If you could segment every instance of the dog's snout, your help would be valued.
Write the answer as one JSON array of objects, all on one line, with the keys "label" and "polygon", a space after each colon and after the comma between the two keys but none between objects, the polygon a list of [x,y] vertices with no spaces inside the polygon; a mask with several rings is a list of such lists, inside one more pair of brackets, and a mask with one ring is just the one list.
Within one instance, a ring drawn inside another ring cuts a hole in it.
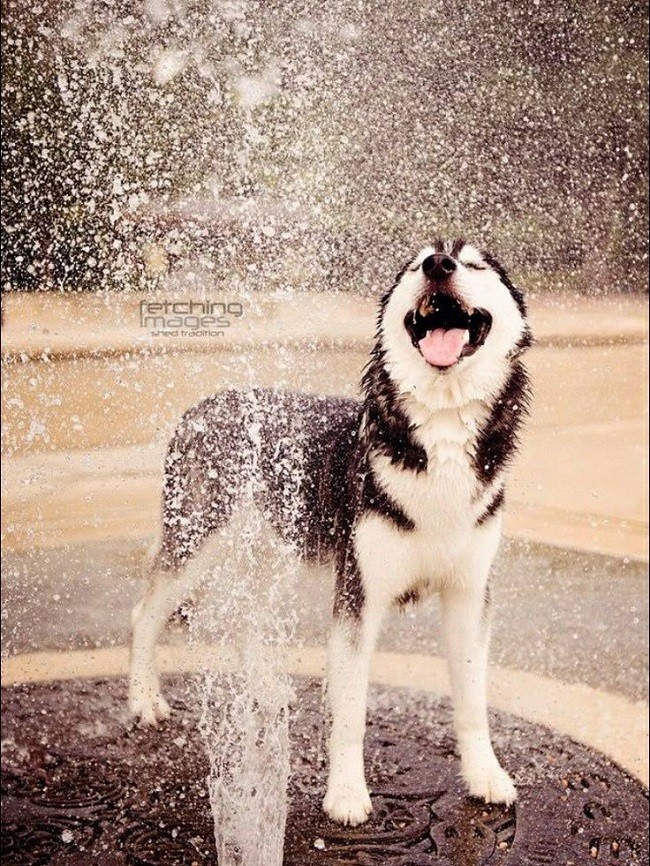
[{"label": "dog's snout", "polygon": [[437,281],[441,281],[447,279],[456,269],[456,263],[454,259],[448,255],[440,253],[429,255],[422,263],[422,268],[424,273],[430,280]]}]

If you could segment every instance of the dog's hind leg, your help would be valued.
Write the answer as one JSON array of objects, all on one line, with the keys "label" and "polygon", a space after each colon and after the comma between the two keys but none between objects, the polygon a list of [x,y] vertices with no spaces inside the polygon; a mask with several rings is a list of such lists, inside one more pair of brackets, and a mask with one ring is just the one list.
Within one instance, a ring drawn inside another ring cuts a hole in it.
[{"label": "dog's hind leg", "polygon": [[227,523],[239,488],[240,471],[241,435],[226,428],[223,417],[237,412],[237,395],[225,393],[206,400],[186,412],[168,446],[165,462],[161,543],[150,568],[144,596],[133,611],[133,625],[129,703],[131,712],[143,722],[151,724],[169,715],[169,707],[161,694],[155,663],[155,643],[160,632],[169,617],[181,603],[192,595],[192,591],[206,573],[205,558],[201,556],[208,538]]},{"label": "dog's hind leg", "polygon": [[131,714],[144,724],[153,724],[169,716],[170,709],[160,690],[160,684],[155,658],[155,647],[157,639],[168,618],[181,603],[190,596],[200,577],[200,572],[191,563],[179,572],[160,569],[154,566],[149,573],[145,593],[134,609],[132,615],[132,633],[129,692],[129,707]]}]

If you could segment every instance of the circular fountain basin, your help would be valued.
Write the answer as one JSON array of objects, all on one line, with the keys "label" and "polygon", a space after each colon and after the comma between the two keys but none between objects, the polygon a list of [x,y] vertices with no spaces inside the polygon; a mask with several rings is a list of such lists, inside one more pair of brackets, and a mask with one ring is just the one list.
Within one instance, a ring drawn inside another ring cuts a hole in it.
[{"label": "circular fountain basin", "polygon": [[[519,799],[514,808],[488,806],[468,796],[460,779],[448,701],[407,690],[372,686],[366,747],[366,764],[374,811],[367,825],[348,829],[330,822],[319,808],[324,792],[326,723],[321,683],[297,679],[291,722],[292,764],[284,861],[287,866],[350,866],[404,866],[504,864],[540,864],[647,863],[647,793],[640,783],[602,755],[546,728],[500,712],[491,714],[495,750],[518,783]],[[90,679],[6,687],[2,692],[3,781],[2,866],[80,866],[91,862],[100,866],[204,866],[217,863],[207,785],[208,766],[197,724],[196,678],[166,677],[165,688],[175,712],[170,720],[153,730],[133,727],[126,714],[125,679]]]}]

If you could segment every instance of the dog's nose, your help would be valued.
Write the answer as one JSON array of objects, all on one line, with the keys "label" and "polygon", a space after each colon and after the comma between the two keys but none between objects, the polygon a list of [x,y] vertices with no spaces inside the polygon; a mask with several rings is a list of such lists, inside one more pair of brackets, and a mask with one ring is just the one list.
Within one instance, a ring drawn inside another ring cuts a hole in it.
[{"label": "dog's nose", "polygon": [[422,262],[422,268],[425,275],[432,281],[441,281],[447,279],[456,269],[456,263],[454,259],[447,255],[442,253],[437,253],[429,256]]}]

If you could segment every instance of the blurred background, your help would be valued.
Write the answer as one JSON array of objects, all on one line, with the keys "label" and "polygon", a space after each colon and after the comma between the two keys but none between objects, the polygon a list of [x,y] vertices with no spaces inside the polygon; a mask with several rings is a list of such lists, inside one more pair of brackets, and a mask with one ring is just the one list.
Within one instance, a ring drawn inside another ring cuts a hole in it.
[{"label": "blurred background", "polygon": [[302,289],[370,291],[391,278],[400,259],[431,234],[476,236],[524,276],[529,289],[570,288],[594,293],[641,290],[647,267],[647,10],[644,3],[604,0],[570,4],[557,0],[532,5],[511,0],[348,2],[157,0],[117,2],[41,2],[28,8],[11,0],[5,4],[3,71],[4,244],[3,287],[11,289],[122,289],[146,285],[180,261],[200,262],[220,281],[236,279],[262,290],[288,283]]},{"label": "blurred background", "polygon": [[[504,549],[498,564],[498,605],[493,657],[497,664],[645,700],[647,664],[647,8],[626,0],[526,3],[515,0],[307,2],[267,0],[19,3],[4,3],[3,118],[3,648],[11,681],[34,676],[35,651],[53,651],[39,669],[54,676],[67,650],[125,647],[142,556],[156,532],[164,446],[183,409],[223,386],[259,383],[354,396],[373,336],[376,299],[409,255],[435,236],[461,235],[496,253],[528,295],[536,344],[528,356],[536,397],[511,487]],[[439,652],[434,606],[389,623],[382,647],[399,651]],[[219,324],[162,316],[164,304],[216,304]]]}]

